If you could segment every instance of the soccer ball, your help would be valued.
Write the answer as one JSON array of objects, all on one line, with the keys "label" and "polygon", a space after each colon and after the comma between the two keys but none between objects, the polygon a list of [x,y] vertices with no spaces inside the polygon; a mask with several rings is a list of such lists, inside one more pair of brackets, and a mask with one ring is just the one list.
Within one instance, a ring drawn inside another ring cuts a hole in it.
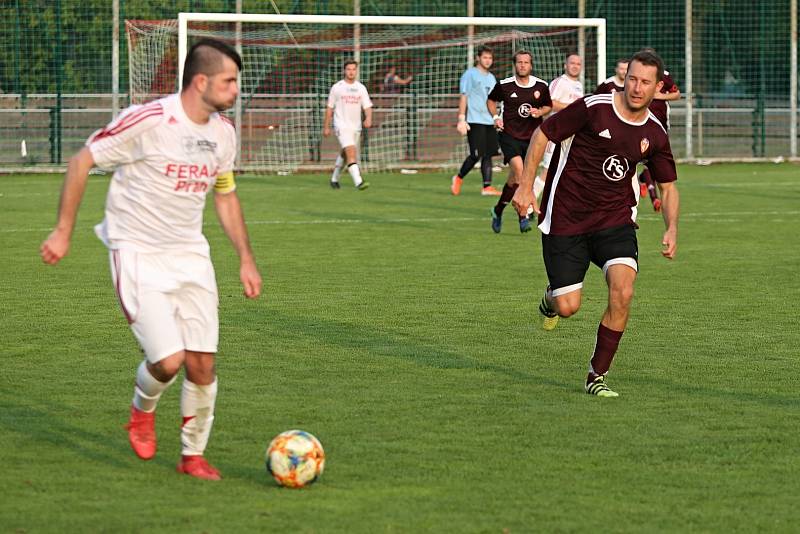
[{"label": "soccer ball", "polygon": [[325,462],[325,454],[321,444],[315,436],[301,430],[289,430],[278,435],[269,444],[266,454],[266,470],[283,487],[298,488],[306,486],[314,482],[323,473]]}]

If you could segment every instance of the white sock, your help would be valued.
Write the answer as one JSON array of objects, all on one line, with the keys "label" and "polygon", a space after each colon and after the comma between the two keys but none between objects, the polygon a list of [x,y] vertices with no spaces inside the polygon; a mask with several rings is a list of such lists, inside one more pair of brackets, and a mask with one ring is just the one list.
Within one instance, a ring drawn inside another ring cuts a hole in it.
[{"label": "white sock", "polygon": [[217,392],[217,378],[210,385],[197,385],[184,378],[181,396],[181,413],[184,420],[181,429],[182,455],[202,455],[206,447],[209,437],[214,418],[214,409]]},{"label": "white sock", "polygon": [[545,181],[538,176],[535,179],[533,189],[534,195],[537,199],[540,196],[543,190],[545,185]]},{"label": "white sock", "polygon": [[344,163],[344,159],[342,158],[341,154],[339,154],[336,161],[333,173],[331,178],[331,182],[337,182],[342,168]]},{"label": "white sock", "polygon": [[148,413],[155,411],[159,399],[163,392],[175,381],[176,377],[165,383],[158,380],[147,370],[146,360],[143,360],[138,368],[132,403],[137,409]]},{"label": "white sock", "polygon": [[360,172],[359,167],[357,163],[354,163],[348,166],[348,170],[353,180],[355,186],[357,187],[363,182]]}]

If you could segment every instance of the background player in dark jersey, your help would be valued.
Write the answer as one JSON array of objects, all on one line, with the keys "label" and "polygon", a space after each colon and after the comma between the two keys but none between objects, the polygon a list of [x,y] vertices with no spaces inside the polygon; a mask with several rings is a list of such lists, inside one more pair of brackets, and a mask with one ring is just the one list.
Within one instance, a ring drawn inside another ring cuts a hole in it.
[{"label": "background player in dark jersey", "polygon": [[[678,192],[673,182],[677,179],[675,165],[666,131],[648,109],[656,91],[660,89],[664,63],[655,53],[642,51],[632,57],[626,76],[624,91],[608,95],[595,95],[578,100],[547,121],[535,132],[513,204],[519,213],[526,213],[531,205],[538,214],[542,234],[543,256],[549,283],[539,310],[545,316],[544,329],[553,329],[559,316],[570,317],[580,308],[583,281],[590,262],[602,267],[608,287],[608,304],[598,328],[596,341],[585,386],[586,393],[606,397],[618,396],[604,382],[626,325],[638,268],[638,246],[636,238],[636,189],[632,180],[638,163],[645,159],[661,191],[666,229],[662,241],[662,255],[671,260],[676,253],[679,204]],[[536,170],[543,156],[548,140],[555,142],[559,151],[559,165],[550,167],[540,210],[530,189]]]},{"label": "background player in dark jersey", "polygon": [[629,58],[621,58],[616,61],[615,75],[607,79],[598,85],[593,94],[611,94],[613,91],[620,92],[624,91],[624,81],[629,62]]},{"label": "background player in dark jersey", "polygon": [[[669,72],[665,70],[664,75],[662,80],[663,84],[660,90],[656,92],[654,98],[649,107],[658,120],[659,120],[667,131],[669,131],[669,102],[680,99],[681,94]],[[641,195],[648,194],[654,209],[657,213],[661,208],[661,201],[657,195],[655,184],[647,167],[646,166],[639,176],[639,181],[641,185]],[[648,51],[655,52],[653,49],[644,49]]]},{"label": "background player in dark jersey", "polygon": [[[488,97],[487,104],[489,112],[493,115],[496,128],[500,131],[498,138],[504,157],[504,162],[509,164],[510,172],[497,205],[491,211],[493,232],[497,233],[501,232],[503,211],[514,195],[523,169],[523,164],[531,137],[536,129],[542,122],[542,117],[551,110],[552,104],[548,84],[544,81],[531,75],[532,67],[532,54],[521,49],[514,54],[515,76],[505,78],[495,85]],[[520,232],[530,231],[531,227],[527,215],[523,213],[519,217]],[[503,106],[502,116],[497,113],[497,105],[502,102]]]}]

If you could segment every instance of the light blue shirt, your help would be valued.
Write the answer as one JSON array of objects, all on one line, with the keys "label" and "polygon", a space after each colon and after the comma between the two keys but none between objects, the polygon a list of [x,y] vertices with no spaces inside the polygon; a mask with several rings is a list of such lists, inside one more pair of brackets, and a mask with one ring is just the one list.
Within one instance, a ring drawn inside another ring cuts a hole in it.
[{"label": "light blue shirt", "polygon": [[466,119],[468,123],[475,123],[480,124],[493,125],[494,122],[487,108],[487,97],[496,84],[496,80],[493,74],[489,72],[483,75],[477,67],[471,67],[465,71],[460,80],[460,93],[467,96],[467,114]]}]

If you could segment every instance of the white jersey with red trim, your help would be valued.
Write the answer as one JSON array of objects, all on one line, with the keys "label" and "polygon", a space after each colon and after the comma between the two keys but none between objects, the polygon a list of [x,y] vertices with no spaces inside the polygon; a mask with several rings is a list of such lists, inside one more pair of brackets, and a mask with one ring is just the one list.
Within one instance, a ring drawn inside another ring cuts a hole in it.
[{"label": "white jersey with red trim", "polygon": [[[556,100],[565,104],[570,104],[575,101],[584,96],[583,84],[578,80],[572,80],[565,73],[550,82],[549,88],[552,100]],[[550,113],[551,116],[557,112],[555,110]]]},{"label": "white jersey with red trim", "polygon": [[372,107],[372,103],[367,90],[365,86],[357,81],[349,83],[344,80],[341,80],[332,86],[328,98],[327,107],[334,110],[333,121],[334,128],[340,130],[360,131],[362,128],[362,109],[366,109]]},{"label": "white jersey with red trim", "polygon": [[212,189],[223,194],[235,190],[232,174],[236,152],[236,135],[231,121],[217,113],[212,114],[208,123],[199,125],[189,119],[182,108],[180,96],[176,94],[139,106],[131,106],[104,128],[92,134],[86,143],[98,168],[115,169],[107,195],[104,220],[95,227],[95,232],[109,249],[130,249],[143,252],[180,251],[209,255],[209,245],[202,232],[203,212],[207,193]]}]

